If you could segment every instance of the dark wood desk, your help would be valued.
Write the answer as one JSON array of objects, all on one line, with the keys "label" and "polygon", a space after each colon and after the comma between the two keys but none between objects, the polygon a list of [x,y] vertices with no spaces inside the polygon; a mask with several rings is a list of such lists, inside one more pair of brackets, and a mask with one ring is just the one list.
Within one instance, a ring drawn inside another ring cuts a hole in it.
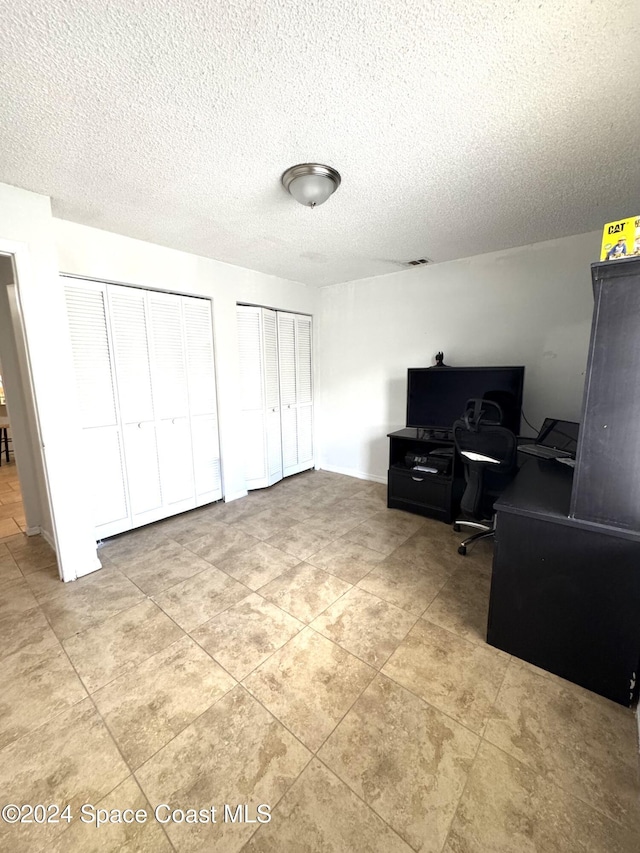
[{"label": "dark wood desk", "polygon": [[640,653],[640,533],[606,527],[568,517],[574,471],[558,463],[528,459],[497,503],[497,528],[487,638],[490,644],[628,707],[636,699]]}]

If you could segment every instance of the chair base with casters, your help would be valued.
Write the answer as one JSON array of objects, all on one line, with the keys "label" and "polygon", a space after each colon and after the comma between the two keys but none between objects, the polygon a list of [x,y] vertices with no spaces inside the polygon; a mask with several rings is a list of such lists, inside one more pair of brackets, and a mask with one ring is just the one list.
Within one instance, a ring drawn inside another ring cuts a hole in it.
[{"label": "chair base with casters", "polygon": [[494,537],[496,528],[494,520],[489,524],[478,522],[463,518],[456,520],[453,525],[454,532],[460,532],[463,525],[480,531],[468,537],[461,542],[458,548],[458,553],[464,556],[467,554],[467,549],[473,545],[478,540]]},{"label": "chair base with casters", "polygon": [[455,447],[464,464],[466,486],[460,505],[463,517],[457,519],[452,527],[457,533],[463,525],[480,531],[462,541],[458,548],[458,553],[465,556],[468,548],[478,540],[493,537],[496,533],[494,503],[512,479],[517,468],[517,439],[513,432],[501,425],[502,411],[497,403],[489,400],[470,399],[463,417],[453,424],[453,434]]}]

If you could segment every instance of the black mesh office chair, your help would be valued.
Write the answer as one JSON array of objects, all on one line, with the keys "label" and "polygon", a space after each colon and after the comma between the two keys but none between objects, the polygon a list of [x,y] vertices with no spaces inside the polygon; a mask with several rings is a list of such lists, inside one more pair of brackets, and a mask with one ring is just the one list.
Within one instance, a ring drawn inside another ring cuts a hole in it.
[{"label": "black mesh office chair", "polygon": [[517,439],[514,433],[502,425],[502,411],[498,403],[486,400],[474,399],[468,401],[464,416],[453,424],[453,434],[455,446],[464,463],[466,486],[461,502],[462,517],[454,522],[453,529],[458,533],[462,525],[474,528],[480,531],[462,541],[458,549],[459,554],[465,555],[469,546],[480,539],[495,535],[495,519],[493,511],[493,504],[514,476],[517,469]]}]

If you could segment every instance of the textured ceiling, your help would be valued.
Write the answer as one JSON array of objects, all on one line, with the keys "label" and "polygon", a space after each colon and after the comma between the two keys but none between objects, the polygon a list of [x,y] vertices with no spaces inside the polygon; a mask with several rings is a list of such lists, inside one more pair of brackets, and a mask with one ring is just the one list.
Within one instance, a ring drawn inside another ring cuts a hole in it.
[{"label": "textured ceiling", "polygon": [[[427,256],[436,262],[596,229],[606,221],[640,212],[640,2],[634,0],[392,0],[15,0],[4,5],[0,41],[0,180],[52,196],[54,215],[318,286],[396,270],[402,261]],[[326,162],[342,172],[342,186],[324,206],[312,211],[297,204],[278,183],[283,169],[302,161]]]}]

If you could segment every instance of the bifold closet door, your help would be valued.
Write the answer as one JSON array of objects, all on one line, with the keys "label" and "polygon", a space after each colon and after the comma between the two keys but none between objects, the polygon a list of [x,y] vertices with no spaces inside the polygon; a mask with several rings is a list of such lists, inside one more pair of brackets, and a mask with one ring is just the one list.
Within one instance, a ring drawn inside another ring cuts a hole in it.
[{"label": "bifold closet door", "polygon": [[97,538],[109,536],[222,498],[211,308],[209,300],[150,291],[131,287],[75,281],[66,285],[67,303],[78,387],[83,414],[85,456],[93,485]]},{"label": "bifold closet door", "polygon": [[243,448],[245,459],[245,477],[248,489],[262,488],[273,484],[282,478],[282,461],[280,439],[280,414],[277,345],[276,312],[254,306],[238,306],[237,312],[243,430]]},{"label": "bifold closet door", "polygon": [[149,342],[147,316],[148,312],[146,291],[110,284],[108,291],[115,366],[123,434],[132,522],[134,527],[163,517],[163,504],[160,474],[160,465],[151,373],[151,355]]},{"label": "bifold closet door", "polygon": [[187,388],[191,428],[191,440],[195,486],[195,502],[198,506],[221,499],[222,491],[217,407],[211,305],[209,300],[182,296]]},{"label": "bifold closet door", "polygon": [[278,330],[278,350],[280,385],[283,476],[294,474],[313,467],[312,378],[311,354],[312,350],[311,331],[311,318],[303,315],[281,312],[277,312]]},{"label": "bifold closet door", "polygon": [[65,291],[72,349],[82,422],[83,455],[87,463],[88,498],[92,505],[97,538],[105,537],[121,531],[128,524],[129,512],[122,435],[118,417],[113,361],[108,331],[105,284],[79,282],[65,285]]},{"label": "bifold closet door", "polygon": [[243,445],[246,462],[246,480],[248,489],[260,488],[271,485],[281,478],[314,467],[312,415],[313,405],[311,351],[311,317],[252,306],[238,306],[238,331],[243,419]]}]

